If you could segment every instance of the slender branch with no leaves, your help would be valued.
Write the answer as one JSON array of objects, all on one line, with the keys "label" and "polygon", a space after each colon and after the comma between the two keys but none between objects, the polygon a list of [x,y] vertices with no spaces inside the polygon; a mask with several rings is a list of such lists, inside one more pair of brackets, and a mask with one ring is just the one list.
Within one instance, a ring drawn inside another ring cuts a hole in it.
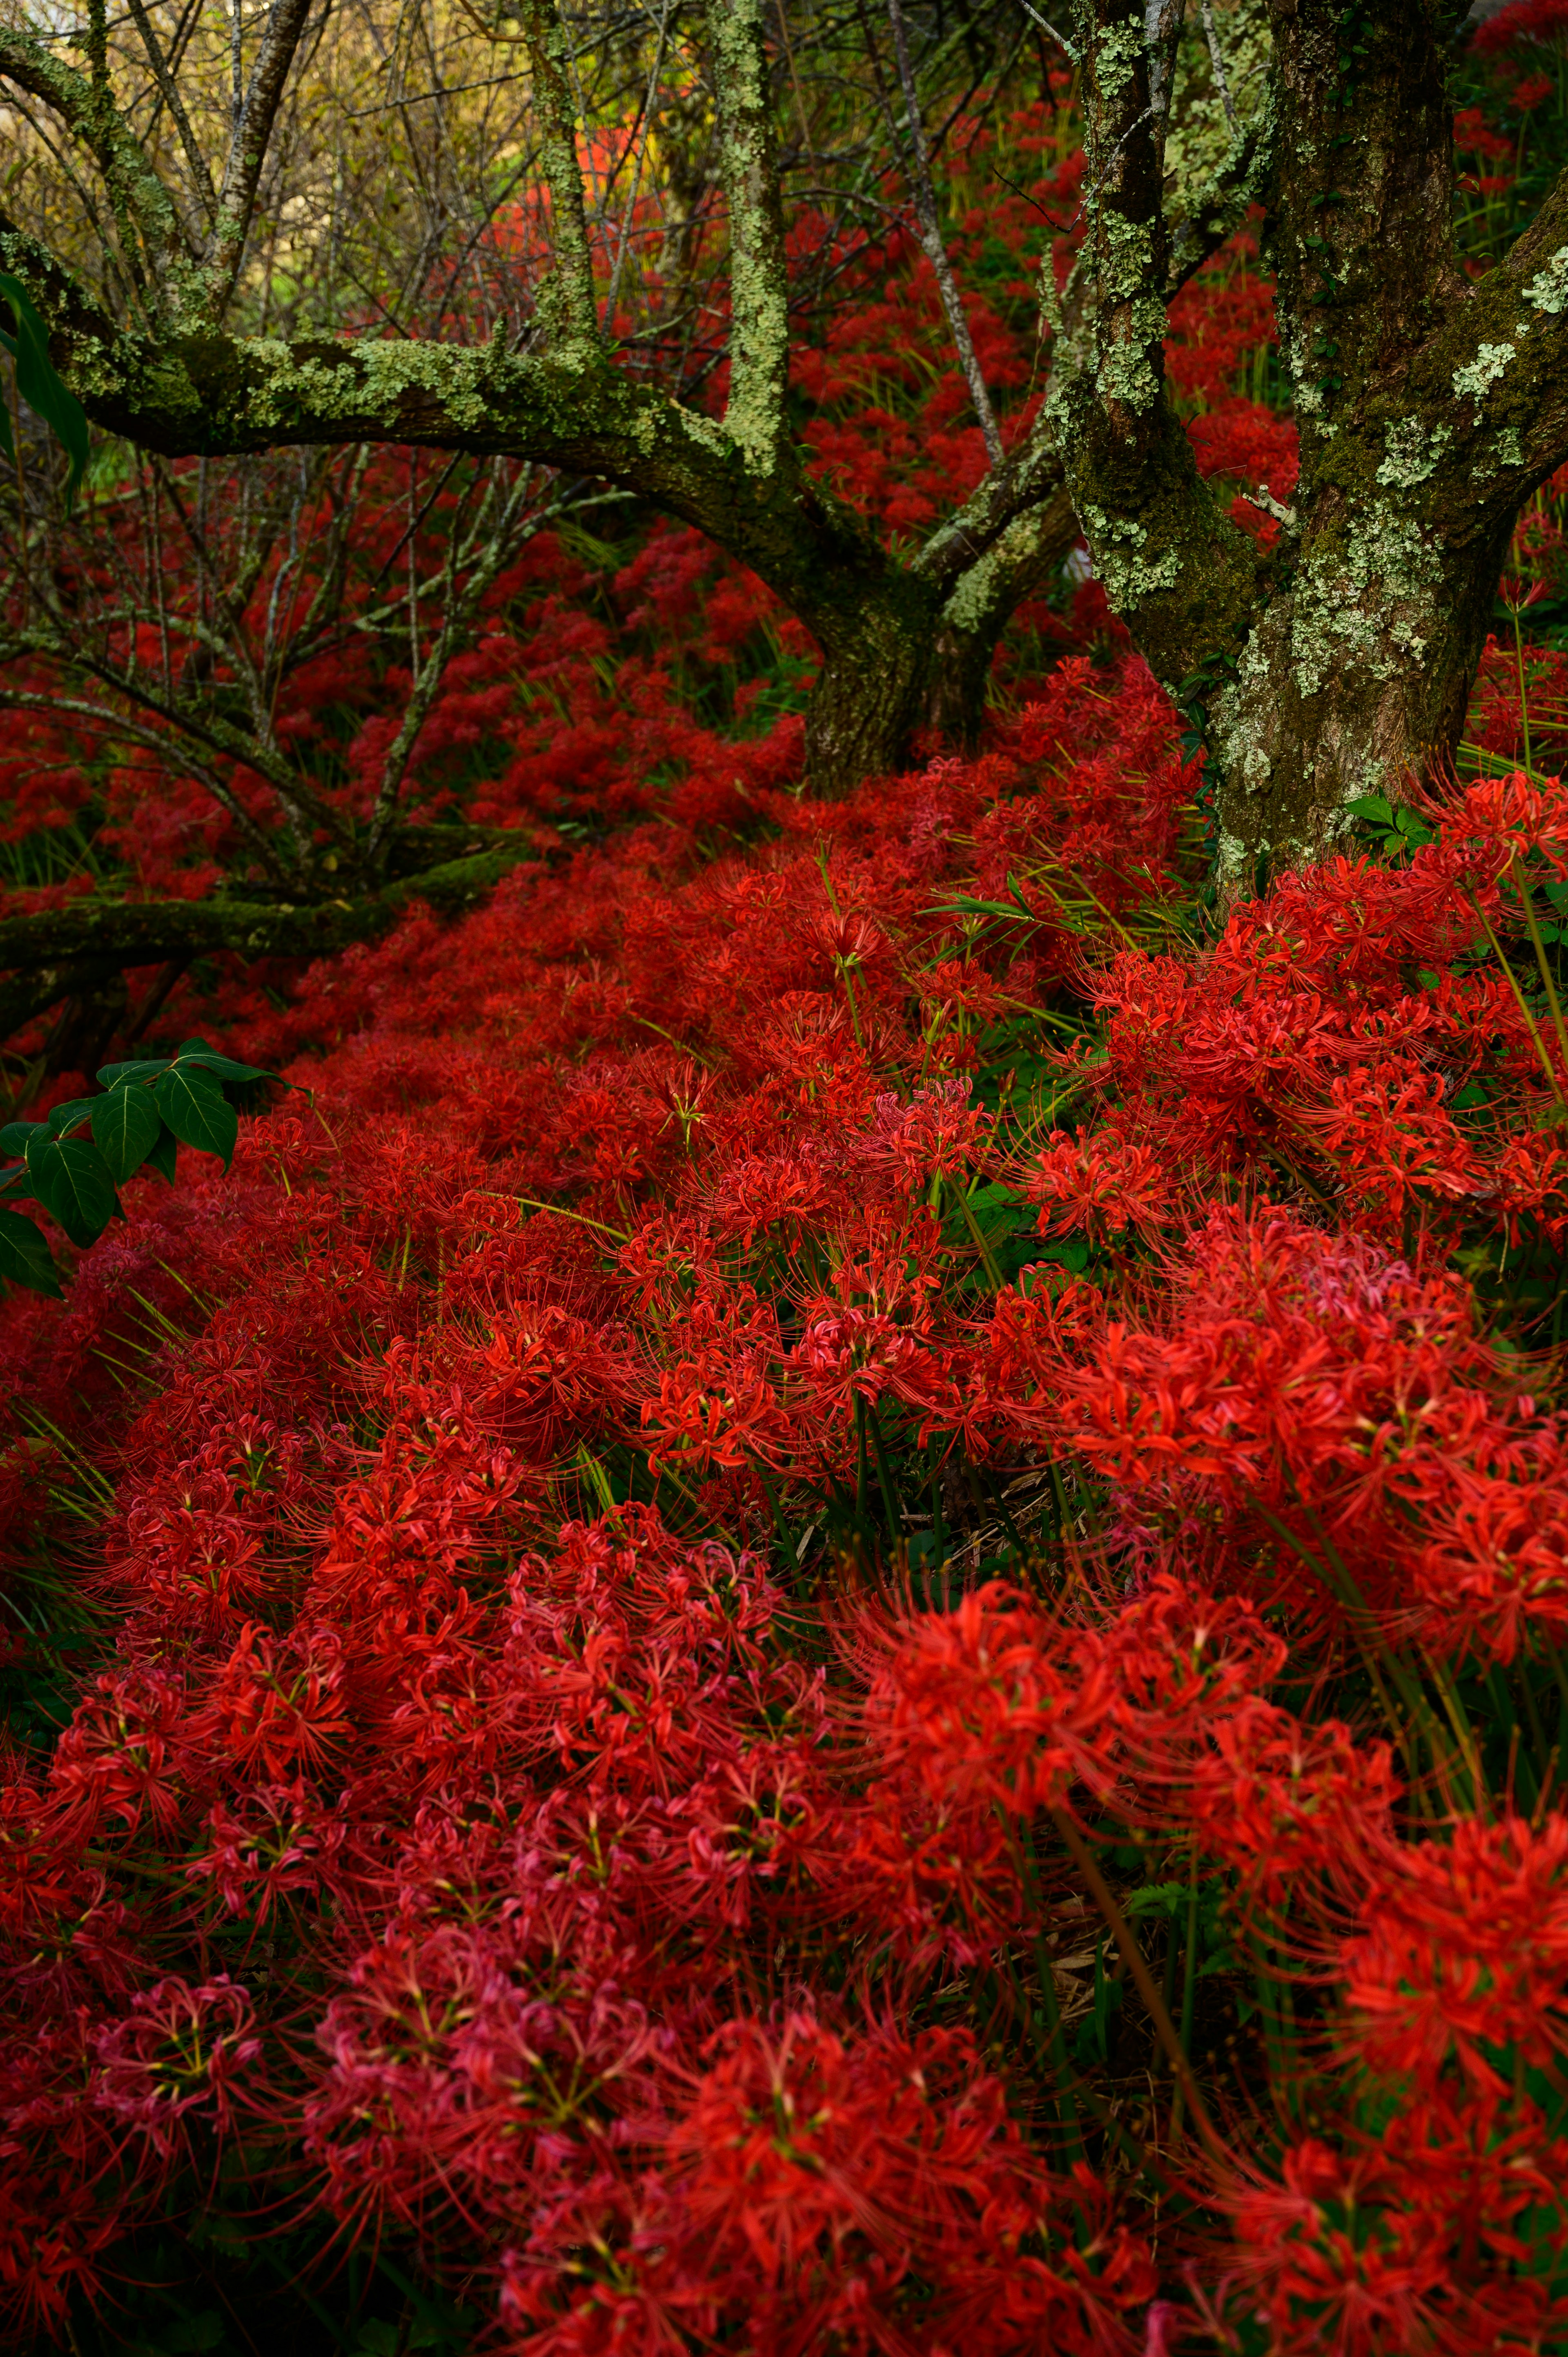
[{"label": "slender branch with no leaves", "polygon": [[922,245],[935,274],[948,325],[993,467],[999,465],[1003,457],[1002,439],[940,230],[932,184],[930,160],[900,0],[886,0],[911,145],[910,182]]}]

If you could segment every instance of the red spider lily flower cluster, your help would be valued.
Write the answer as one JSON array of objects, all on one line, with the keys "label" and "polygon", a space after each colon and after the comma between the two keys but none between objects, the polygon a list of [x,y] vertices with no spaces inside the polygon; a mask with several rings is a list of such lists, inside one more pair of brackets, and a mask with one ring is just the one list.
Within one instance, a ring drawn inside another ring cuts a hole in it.
[{"label": "red spider lily flower cluster", "polygon": [[[306,1066],[334,1122],[282,1113],[246,1130],[231,1186],[134,1187],[128,1222],[83,1261],[69,1303],[5,1306],[18,1391],[50,1418],[6,1458],[13,1547],[25,1551],[76,1466],[113,1480],[79,1578],[117,1632],[48,1752],[14,1752],[0,1863],[8,1964],[2,2143],[13,2190],[0,2266],[19,2313],[59,2320],[75,2290],[113,2298],[114,2245],[188,2172],[242,2146],[262,2200],[303,2189],[351,2233],[404,2241],[443,2280],[486,2283],[510,2346],[677,2350],[746,2326],[757,2347],[1136,2348],[1262,2317],[1280,2347],[1374,2349],[1423,2330],[1456,2348],[1556,2329],[1565,1854],[1550,1790],[1491,1809],[1477,1694],[1556,1657],[1564,1616],[1563,1436],[1549,1370],[1507,1350],[1463,1272],[1470,1251],[1560,1250],[1560,1045],[1526,967],[1531,911],[1568,863],[1568,794],[1517,778],[1469,789],[1402,867],[1348,858],[1236,912],[1211,947],[1088,950],[1071,895],[1086,873],[1122,926],[1160,924],[1186,774],[1144,673],[1106,686],[1076,663],[984,760],[942,764],[827,813],[777,796],[772,846],[715,866],[642,834],[506,887],[454,944],[425,920],[319,974],[253,1051],[329,1020],[344,1042]],[[1127,2154],[1086,2144],[1080,1976],[1148,1928],[1116,1857],[1169,1857],[1174,1927],[1199,1873],[1227,1894],[1211,1938],[1222,1974],[1253,1958],[1298,2026],[1270,2101],[1232,2087],[1165,2158],[1194,2224],[1155,2238]],[[959,1486],[1009,1468],[1028,1531],[1067,1468],[1066,1587],[986,1577],[983,1520]],[[986,1039],[1024,1029],[1068,1130],[990,1091]],[[883,1535],[868,1555],[811,1536],[858,1491]],[[947,1592],[916,1595],[914,1538],[937,1527]],[[1052,1043],[1091,990],[1104,1049]],[[1107,1919],[1079,1874],[1081,1845],[1107,1859]],[[151,1396],[113,1380],[137,1332]]]}]

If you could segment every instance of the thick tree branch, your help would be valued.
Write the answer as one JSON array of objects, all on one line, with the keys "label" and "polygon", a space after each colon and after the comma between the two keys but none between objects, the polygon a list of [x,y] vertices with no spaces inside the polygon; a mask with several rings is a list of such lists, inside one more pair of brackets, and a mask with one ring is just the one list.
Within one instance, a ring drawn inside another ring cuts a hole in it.
[{"label": "thick tree branch", "polygon": [[1199,477],[1187,434],[1165,393],[1163,350],[1173,263],[1163,200],[1162,135],[1151,77],[1168,39],[1162,15],[1151,46],[1143,0],[1079,0],[1088,193],[1083,203],[1088,231],[1074,285],[1076,316],[1061,322],[1045,417],[1096,565],[1113,608],[1134,623],[1144,654],[1167,687],[1177,688],[1208,655],[1239,653],[1258,589],[1259,552],[1224,516]]},{"label": "thick tree branch", "polygon": [[1310,468],[1364,394],[1402,368],[1413,342],[1464,296],[1466,284],[1453,254],[1454,166],[1444,0],[1399,0],[1357,16],[1353,45],[1347,50],[1342,0],[1270,0],[1274,48],[1276,188],[1269,231],[1283,360],[1293,382],[1305,467]]},{"label": "thick tree branch", "polygon": [[526,836],[510,845],[493,838],[488,847],[422,870],[386,886],[375,896],[304,907],[230,900],[103,903],[79,901],[42,915],[0,920],[0,969],[14,977],[0,985],[0,1039],[49,1007],[121,970],[231,951],[247,960],[262,957],[312,958],[327,956],[386,931],[417,900],[446,913],[458,913],[517,866],[537,856]]},{"label": "thick tree branch", "polygon": [[552,200],[551,237],[556,264],[539,297],[552,339],[591,347],[599,343],[599,333],[591,255],[577,145],[577,110],[571,80],[565,32],[555,0],[522,0],[519,11],[531,70],[533,100],[540,124],[542,165]]},{"label": "thick tree branch", "polygon": [[721,167],[729,215],[731,313],[730,382],[724,423],[752,475],[772,478],[786,462],[785,403],[789,361],[788,278],[773,117],[763,41],[761,0],[709,0],[708,27],[719,108]]},{"label": "thick tree branch", "polygon": [[1498,264],[1466,295],[1416,355],[1410,373],[1421,400],[1446,405],[1448,428],[1436,456],[1443,477],[1466,485],[1489,513],[1512,517],[1537,485],[1568,457],[1568,174],[1565,169],[1554,183],[1533,223]]},{"label": "thick tree branch", "polygon": [[652,386],[621,374],[606,353],[578,345],[544,356],[516,353],[503,338],[479,347],[366,338],[294,342],[232,337],[201,326],[154,339],[122,328],[43,247],[0,217],[0,264],[22,277],[51,330],[51,354],[96,423],[170,457],[254,451],[292,444],[386,442],[521,457],[623,485],[696,526],[757,572],[829,649],[854,636],[865,600],[900,570],[853,510],[788,467],[759,473],[736,435]]}]

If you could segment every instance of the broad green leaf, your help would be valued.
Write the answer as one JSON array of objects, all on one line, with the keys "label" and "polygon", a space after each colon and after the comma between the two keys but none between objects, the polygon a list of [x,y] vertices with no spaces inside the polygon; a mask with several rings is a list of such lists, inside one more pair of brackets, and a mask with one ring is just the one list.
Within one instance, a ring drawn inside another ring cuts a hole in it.
[{"label": "broad green leaf", "polygon": [[[72,505],[89,454],[88,421],[80,403],[63,383],[49,359],[46,327],[19,282],[8,274],[0,273],[0,295],[9,303],[16,320],[16,332],[2,339],[15,361],[19,395],[55,435],[70,457],[67,492],[68,506]],[[0,416],[5,419],[0,436],[8,456],[15,456],[9,421],[0,402]]]},{"label": "broad green leaf", "polygon": [[1090,1248],[1087,1239],[1074,1236],[1052,1242],[1041,1240],[1033,1246],[1033,1258],[1038,1261],[1049,1262],[1065,1268],[1071,1274],[1079,1274],[1089,1265]]},{"label": "broad green leaf", "polygon": [[79,1122],[89,1117],[99,1100],[82,1098],[63,1103],[50,1110],[47,1123],[48,1133],[52,1136],[58,1137]]},{"label": "broad green leaf", "polygon": [[176,1064],[158,1076],[151,1092],[166,1123],[180,1142],[220,1157],[226,1169],[231,1158],[238,1134],[238,1116],[213,1079],[199,1068]]},{"label": "broad green leaf", "polygon": [[1344,806],[1349,815],[1384,825],[1392,825],[1394,815],[1392,807],[1385,798],[1374,795],[1365,795],[1349,800]]},{"label": "broad green leaf", "polygon": [[10,1122],[0,1127],[0,1153],[21,1154],[25,1152],[28,1139],[33,1135],[47,1129],[48,1123],[20,1120]]},{"label": "broad green leaf", "polygon": [[177,1142],[173,1131],[160,1121],[160,1127],[157,1138],[145,1156],[146,1166],[157,1170],[172,1186],[176,1178]]},{"label": "broad green leaf", "polygon": [[91,1134],[116,1185],[123,1184],[143,1163],[163,1133],[162,1117],[151,1090],[140,1084],[117,1086],[92,1102]]},{"label": "broad green leaf", "polygon": [[241,1083],[273,1079],[275,1075],[261,1068],[255,1068],[234,1060],[212,1050],[190,1051],[182,1050],[178,1060],[181,1067],[189,1066],[210,1071],[221,1080]]},{"label": "broad green leaf", "polygon": [[62,1293],[61,1274],[51,1254],[43,1233],[31,1220],[15,1211],[0,1210],[0,1277],[28,1289],[59,1298]]},{"label": "broad green leaf", "polygon": [[27,1161],[35,1198],[77,1244],[87,1245],[97,1240],[118,1206],[111,1173],[96,1146],[85,1139],[51,1140],[46,1137],[30,1142]]},{"label": "broad green leaf", "polygon": [[122,1082],[151,1079],[168,1069],[171,1059],[160,1058],[152,1060],[137,1060],[117,1063],[99,1069],[95,1076],[102,1087],[111,1087]]}]

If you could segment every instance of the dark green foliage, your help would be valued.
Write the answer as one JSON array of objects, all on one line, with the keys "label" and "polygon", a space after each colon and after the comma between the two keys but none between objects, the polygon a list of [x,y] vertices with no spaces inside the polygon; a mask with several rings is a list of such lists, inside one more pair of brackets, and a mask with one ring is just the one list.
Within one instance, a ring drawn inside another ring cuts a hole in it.
[{"label": "dark green foliage", "polygon": [[[49,361],[45,326],[16,278],[0,272],[0,296],[9,305],[16,325],[14,334],[0,328],[0,344],[15,362],[17,393],[55,435],[69,456],[68,504],[72,502],[87,461],[89,444],[88,422],[81,405],[62,382]],[[11,420],[0,402],[0,449],[8,459],[15,457]]]},{"label": "dark green foliage", "polygon": [[[96,1075],[104,1093],[61,1103],[41,1121],[14,1121],[0,1128],[0,1154],[22,1157],[0,1172],[0,1198],[35,1200],[79,1246],[91,1245],[121,1211],[117,1189],[145,1164],[172,1182],[179,1144],[219,1156],[227,1170],[237,1141],[239,1111],[278,1075],[225,1058],[199,1039],[185,1042],[174,1057],[110,1064]],[[12,1210],[0,1210],[0,1279],[59,1297],[63,1275],[33,1220]]]}]

